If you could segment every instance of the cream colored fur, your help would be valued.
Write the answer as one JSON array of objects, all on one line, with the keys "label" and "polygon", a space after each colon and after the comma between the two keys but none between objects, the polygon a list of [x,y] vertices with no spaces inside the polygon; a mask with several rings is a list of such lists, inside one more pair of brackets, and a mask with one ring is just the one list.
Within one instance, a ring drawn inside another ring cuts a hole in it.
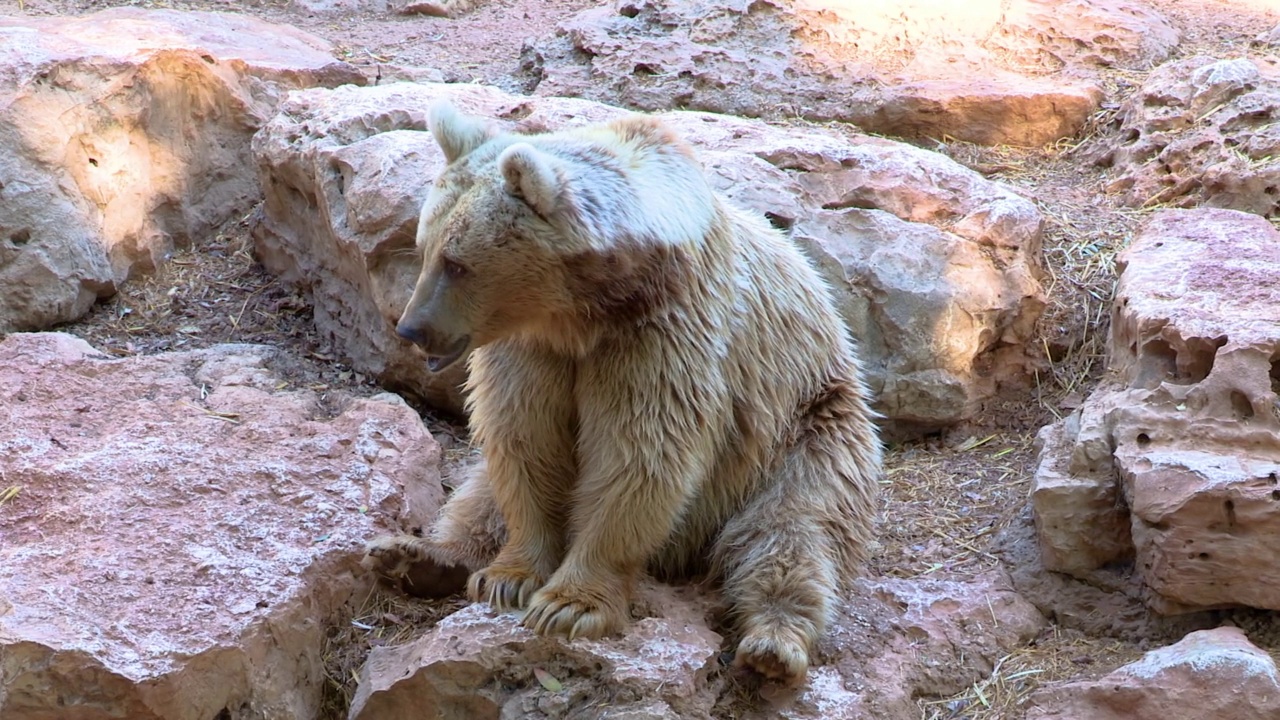
[{"label": "cream colored fur", "polygon": [[639,117],[606,125],[536,136],[504,135],[445,106],[433,109],[430,126],[450,162],[424,204],[418,239],[424,258],[422,274],[398,328],[434,358],[469,357],[471,428],[486,460],[448,502],[430,539],[397,538],[378,543],[382,555],[431,556],[467,564],[475,570],[467,586],[471,598],[524,612],[523,623],[539,632],[595,638],[624,628],[633,581],[645,569],[666,577],[710,570],[721,580],[740,635],[737,660],[771,677],[791,681],[804,677],[811,651],[864,557],[872,529],[881,452],[855,353],[824,283],[792,243],[760,218],[729,205],[712,191],[693,152],[660,123]]}]

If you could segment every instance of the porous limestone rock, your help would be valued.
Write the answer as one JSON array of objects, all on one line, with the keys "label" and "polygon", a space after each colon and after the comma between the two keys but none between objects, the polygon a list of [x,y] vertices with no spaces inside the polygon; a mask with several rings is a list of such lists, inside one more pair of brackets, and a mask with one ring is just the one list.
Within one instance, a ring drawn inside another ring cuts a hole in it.
[{"label": "porous limestone rock", "polygon": [[553,36],[527,44],[522,65],[538,95],[580,96],[652,111],[677,107],[756,117],[851,121],[868,131],[918,138],[950,137],[980,143],[1038,145],[1077,133],[1101,99],[1096,73],[1100,67],[1145,68],[1165,58],[1178,41],[1178,32],[1155,11],[1132,0],[975,0],[964,2],[831,3],[814,0],[615,0],[562,21]]},{"label": "porous limestone rock", "polygon": [[1280,716],[1280,677],[1275,662],[1268,653],[1252,644],[1240,629],[1227,626],[1191,633],[1176,644],[1149,652],[1139,661],[1126,665],[1098,680],[1066,683],[1041,690],[1032,696],[1026,720],[1169,720],[1173,718],[1230,718],[1234,720],[1268,720]]},{"label": "porous limestone rock", "polygon": [[[838,304],[859,343],[871,386],[894,432],[938,429],[971,417],[1001,384],[1026,382],[1025,348],[1045,301],[1039,284],[1042,217],[1030,201],[938,154],[886,140],[814,129],[778,128],[759,121],[697,112],[671,112],[658,115],[696,148],[714,184],[738,204],[764,214],[812,256],[836,291]],[[426,108],[437,98],[448,97],[465,112],[488,116],[513,129],[542,131],[604,121],[625,115],[627,111],[581,99],[522,97],[475,85],[398,85],[295,92],[253,142],[267,199],[254,233],[258,255],[269,269],[310,290],[318,326],[358,369],[421,396],[438,407],[459,412],[461,367],[440,376],[430,376],[417,349],[395,337],[393,326],[412,289],[420,265],[413,248],[419,206],[444,159],[425,129]]]},{"label": "porous limestone rock", "polygon": [[1089,152],[1094,161],[1111,169],[1110,191],[1121,193],[1128,204],[1138,207],[1163,204],[1181,207],[1203,206],[1229,208],[1273,217],[1280,213],[1280,63],[1274,56],[1219,59],[1204,55],[1176,60],[1154,70],[1121,107],[1112,123],[1116,133],[1101,137]]},{"label": "porous limestone rock", "polygon": [[1132,555],[1153,607],[1165,612],[1238,605],[1280,609],[1280,390],[1280,286],[1275,281],[1275,268],[1280,266],[1280,233],[1262,217],[1229,210],[1165,210],[1152,218],[1119,258],[1120,277],[1112,315],[1108,376],[1075,417],[1047,433],[1032,497],[1046,567],[1079,574]]},{"label": "porous limestone rock", "polygon": [[0,17],[0,187],[0,331],[41,329],[82,316],[97,298],[113,294],[118,282],[156,267],[175,246],[189,245],[227,221],[242,217],[261,197],[249,151],[249,138],[271,114],[284,89],[364,82],[356,68],[333,60],[329,43],[297,30],[237,14],[115,8],[80,17]]},{"label": "porous limestone rock", "polygon": [[0,343],[0,488],[17,490],[0,508],[0,716],[7,720],[84,719],[315,718],[321,702],[326,634],[368,596],[372,579],[359,565],[365,539],[394,528],[429,523],[442,500],[438,448],[414,411],[393,394],[364,398],[323,395],[289,386],[290,359],[265,345],[222,345],[203,350],[123,359],[109,359],[78,338],[58,333],[15,334]]},{"label": "porous limestone rock", "polygon": [[917,696],[954,694],[990,674],[998,658],[1035,636],[1045,623],[1041,614],[1009,588],[1007,576],[994,572],[967,582],[893,579],[860,581],[820,644],[804,685],[792,690],[766,684],[749,702],[733,703],[734,685],[750,687],[750,680],[729,668],[724,639],[708,625],[717,618],[707,596],[693,588],[642,583],[632,609],[638,618],[618,637],[594,641],[539,637],[519,625],[515,613],[495,615],[483,603],[467,606],[405,646],[374,648],[362,672],[350,720],[391,720],[426,717],[511,717],[530,718],[595,717],[637,720],[664,720],[733,717],[745,720],[821,720],[850,717],[904,720],[918,718]]}]

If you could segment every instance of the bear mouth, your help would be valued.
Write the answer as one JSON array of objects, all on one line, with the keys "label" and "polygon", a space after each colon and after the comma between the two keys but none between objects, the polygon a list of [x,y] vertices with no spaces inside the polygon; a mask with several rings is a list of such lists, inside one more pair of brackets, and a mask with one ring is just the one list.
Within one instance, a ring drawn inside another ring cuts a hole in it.
[{"label": "bear mouth", "polygon": [[457,362],[463,355],[468,348],[470,343],[470,335],[461,338],[443,354],[437,355],[428,355],[427,362],[427,367],[431,372],[436,373],[443,371]]}]

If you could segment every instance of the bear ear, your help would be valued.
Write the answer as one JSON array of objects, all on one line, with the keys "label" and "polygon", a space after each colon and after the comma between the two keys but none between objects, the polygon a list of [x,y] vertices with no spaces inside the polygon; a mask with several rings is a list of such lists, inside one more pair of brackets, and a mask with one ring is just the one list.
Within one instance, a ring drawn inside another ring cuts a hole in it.
[{"label": "bear ear", "polygon": [[496,135],[495,129],[484,119],[461,115],[447,99],[433,103],[428,112],[428,127],[444,153],[447,162],[451,164],[458,159],[470,153]]},{"label": "bear ear", "polygon": [[497,162],[504,178],[507,192],[528,204],[534,211],[545,219],[551,218],[560,207],[565,189],[562,163],[555,157],[539,150],[527,143],[522,142],[511,145],[500,154]]}]

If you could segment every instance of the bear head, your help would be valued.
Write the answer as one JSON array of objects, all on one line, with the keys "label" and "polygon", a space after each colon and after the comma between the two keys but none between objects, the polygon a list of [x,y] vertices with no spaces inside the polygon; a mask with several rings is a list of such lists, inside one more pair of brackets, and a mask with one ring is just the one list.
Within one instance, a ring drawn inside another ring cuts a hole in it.
[{"label": "bear head", "polygon": [[478,347],[517,335],[564,349],[583,348],[591,326],[650,313],[678,293],[690,252],[710,230],[717,215],[716,200],[692,151],[660,122],[641,116],[552,134],[524,135],[501,132],[487,121],[461,115],[448,103],[437,103],[429,112],[429,127],[448,163],[430,189],[420,214],[416,240],[423,261],[416,287],[396,327],[397,334],[425,350],[429,370],[439,373]]}]

